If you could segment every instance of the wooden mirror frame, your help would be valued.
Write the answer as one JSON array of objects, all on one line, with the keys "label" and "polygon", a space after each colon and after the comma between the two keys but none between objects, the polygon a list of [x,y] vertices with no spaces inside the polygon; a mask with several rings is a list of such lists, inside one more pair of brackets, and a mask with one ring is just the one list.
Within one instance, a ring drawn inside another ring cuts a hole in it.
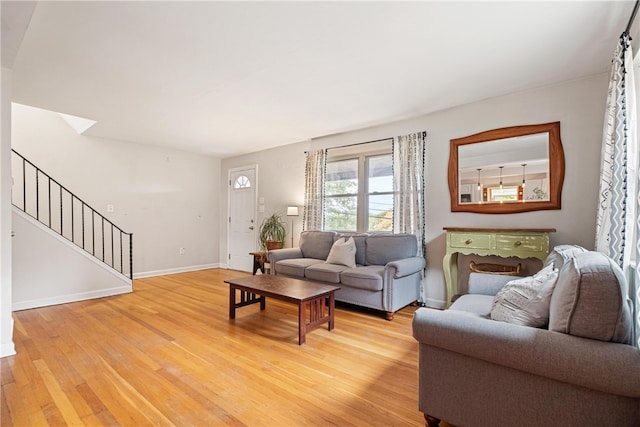
[{"label": "wooden mirror frame", "polygon": [[[560,122],[554,122],[543,124],[507,127],[491,130],[460,138],[450,140],[450,156],[448,168],[448,183],[450,192],[452,212],[466,212],[496,214],[516,213],[543,210],[561,209],[561,194],[564,180],[565,162],[560,133]],[[481,143],[495,140],[541,133],[549,132],[549,185],[550,195],[548,201],[538,201],[495,203],[475,203],[463,204],[459,202],[458,149],[461,145]]]}]

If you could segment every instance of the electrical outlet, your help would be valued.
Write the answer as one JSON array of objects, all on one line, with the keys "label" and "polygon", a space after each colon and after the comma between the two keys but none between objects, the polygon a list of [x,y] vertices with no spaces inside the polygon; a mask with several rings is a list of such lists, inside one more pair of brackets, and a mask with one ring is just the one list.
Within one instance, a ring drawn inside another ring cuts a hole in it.
[{"label": "electrical outlet", "polygon": [[179,248],[179,253],[180,255],[184,255],[186,252],[185,248],[181,248],[183,247]]}]

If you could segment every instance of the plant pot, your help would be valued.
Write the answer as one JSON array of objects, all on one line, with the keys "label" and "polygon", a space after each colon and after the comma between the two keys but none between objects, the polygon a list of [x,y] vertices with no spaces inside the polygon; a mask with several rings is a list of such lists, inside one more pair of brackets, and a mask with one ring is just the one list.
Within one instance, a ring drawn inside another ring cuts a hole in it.
[{"label": "plant pot", "polygon": [[280,249],[283,247],[283,242],[281,241],[267,240],[266,243],[266,247],[267,251],[271,250]]},{"label": "plant pot", "polygon": [[263,220],[261,224],[258,239],[259,246],[261,251],[265,251],[282,248],[286,234],[286,230],[281,217],[276,212]]}]

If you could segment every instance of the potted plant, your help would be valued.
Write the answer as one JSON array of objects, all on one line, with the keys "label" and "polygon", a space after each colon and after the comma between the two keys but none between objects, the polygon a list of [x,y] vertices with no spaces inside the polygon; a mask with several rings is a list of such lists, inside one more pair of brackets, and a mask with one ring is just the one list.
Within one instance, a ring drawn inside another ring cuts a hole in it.
[{"label": "potted plant", "polygon": [[278,213],[273,213],[262,221],[259,231],[259,243],[261,251],[268,251],[274,249],[278,249],[283,247],[284,241],[286,234],[286,230],[281,217]]}]

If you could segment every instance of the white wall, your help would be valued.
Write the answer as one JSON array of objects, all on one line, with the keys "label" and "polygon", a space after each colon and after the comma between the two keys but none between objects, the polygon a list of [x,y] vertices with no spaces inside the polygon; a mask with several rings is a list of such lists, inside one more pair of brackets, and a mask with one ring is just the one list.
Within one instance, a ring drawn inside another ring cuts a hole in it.
[{"label": "white wall", "polygon": [[132,291],[132,281],[86,253],[80,248],[18,209],[14,208],[12,229],[14,233],[12,245],[12,292],[13,310],[20,310],[127,293]]},{"label": "white wall", "polygon": [[[225,176],[229,167],[252,162],[258,163],[261,172],[258,185],[262,194],[268,195],[273,208],[282,208],[291,200],[302,199],[304,190],[304,150],[332,147],[380,139],[423,130],[427,131],[426,221],[427,259],[427,304],[440,307],[444,304],[445,292],[442,262],[445,250],[445,235],[442,227],[451,226],[556,228],[557,232],[551,235],[551,244],[574,243],[592,249],[594,239],[601,138],[608,77],[603,74],[578,80],[462,106],[426,115],[413,119],[314,140],[309,143],[301,143],[222,161],[221,176]],[[561,136],[566,159],[566,167],[561,210],[495,215],[451,212],[447,176],[450,139],[462,137],[491,129],[517,125],[545,123],[561,121]],[[226,236],[222,235],[221,252],[226,248]],[[277,168],[269,164],[275,160],[284,167]],[[266,173],[267,168],[273,170],[274,174]]]},{"label": "white wall", "polygon": [[0,169],[0,357],[16,354],[13,340],[12,295],[12,277],[11,264],[12,260],[11,235],[11,164],[10,160],[11,154],[11,71],[3,67],[1,71],[1,88],[0,92],[1,98],[0,104],[1,122]]},{"label": "white wall", "polygon": [[[218,242],[219,213],[220,160],[213,157],[146,145],[112,140],[76,134],[57,113],[13,103],[13,136],[12,147],[125,231],[134,233],[134,277],[162,274],[218,266],[219,257]],[[107,204],[114,205],[114,213],[107,213]],[[185,255],[179,255],[179,248],[185,248]]]}]

